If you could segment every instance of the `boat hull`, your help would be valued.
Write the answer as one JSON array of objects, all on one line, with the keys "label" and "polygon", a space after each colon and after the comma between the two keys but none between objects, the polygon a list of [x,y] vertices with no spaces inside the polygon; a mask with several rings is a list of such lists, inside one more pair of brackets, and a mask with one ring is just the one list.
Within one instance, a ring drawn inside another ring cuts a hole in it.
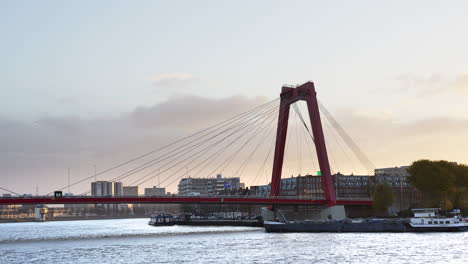
[{"label": "boat hull", "polygon": [[393,220],[384,220],[374,221],[372,220],[360,222],[344,221],[340,221],[318,221],[296,222],[281,223],[279,222],[270,222],[266,221],[264,225],[266,232],[461,232],[468,231],[468,226],[462,225],[458,226],[420,227],[412,226],[408,221],[402,220],[395,221]]},{"label": "boat hull", "polygon": [[276,224],[265,222],[264,223],[265,230],[268,232],[341,232],[342,228],[341,223],[337,222],[329,221],[331,222],[313,223],[286,223]]},{"label": "boat hull", "polygon": [[175,223],[165,224],[161,224],[157,223],[157,224],[152,223],[148,223],[149,225],[156,226],[171,226],[175,225]]},{"label": "boat hull", "polygon": [[148,224],[154,226],[172,226],[176,224],[173,216],[169,214],[160,214],[156,215],[152,215]]},{"label": "boat hull", "polygon": [[275,224],[271,222],[265,222],[264,227],[267,232],[408,232],[408,226],[402,221],[365,221],[361,222],[341,221],[308,221],[310,222],[287,223],[279,223]]},{"label": "boat hull", "polygon": [[468,224],[458,224],[460,225],[444,226],[419,226],[411,225],[412,231],[417,232],[464,232],[468,231]]}]

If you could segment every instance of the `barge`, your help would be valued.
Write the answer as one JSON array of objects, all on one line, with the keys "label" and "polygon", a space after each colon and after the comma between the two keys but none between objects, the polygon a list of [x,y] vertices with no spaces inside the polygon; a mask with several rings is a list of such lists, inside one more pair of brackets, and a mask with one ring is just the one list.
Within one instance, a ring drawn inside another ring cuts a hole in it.
[{"label": "barge", "polygon": [[263,222],[260,218],[256,217],[251,219],[225,219],[221,218],[209,219],[210,218],[202,219],[192,219],[189,217],[178,217],[170,214],[160,213],[158,214],[152,214],[150,218],[149,225],[158,226],[170,226],[174,225],[189,226],[235,226],[258,227],[263,227]]},{"label": "barge", "polygon": [[281,221],[265,221],[264,225],[266,232],[435,232],[468,231],[468,219],[462,219],[460,210],[456,209],[447,216],[442,216],[438,213],[440,208],[425,208],[423,209],[413,209],[414,217],[409,219],[367,219],[369,220],[357,219],[329,220]]}]

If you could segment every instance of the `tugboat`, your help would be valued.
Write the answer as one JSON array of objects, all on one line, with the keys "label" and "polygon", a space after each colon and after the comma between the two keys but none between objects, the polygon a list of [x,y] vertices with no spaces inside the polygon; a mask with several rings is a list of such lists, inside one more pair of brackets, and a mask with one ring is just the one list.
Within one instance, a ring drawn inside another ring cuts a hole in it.
[{"label": "tugboat", "polygon": [[173,215],[169,214],[160,213],[158,214],[152,214],[148,223],[149,225],[158,226],[171,226],[176,224],[175,218]]},{"label": "tugboat", "polygon": [[468,231],[468,219],[462,219],[461,213],[459,209],[454,209],[453,212],[449,213],[449,216],[441,216],[439,213],[440,208],[421,208],[419,209],[412,209],[414,217],[410,219],[410,224],[412,231],[419,232],[436,232],[459,231]]}]

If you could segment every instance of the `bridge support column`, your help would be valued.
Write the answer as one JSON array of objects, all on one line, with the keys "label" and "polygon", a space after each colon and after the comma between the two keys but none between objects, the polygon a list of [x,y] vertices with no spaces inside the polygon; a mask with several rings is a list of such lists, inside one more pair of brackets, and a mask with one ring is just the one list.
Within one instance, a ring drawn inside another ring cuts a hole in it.
[{"label": "bridge support column", "polygon": [[316,151],[322,177],[322,186],[328,206],[336,206],[336,195],[333,183],[325,142],[316,95],[315,87],[313,82],[308,82],[295,88],[289,87],[282,87],[280,106],[276,139],[274,159],[272,173],[272,179],[270,192],[270,196],[276,196],[280,195],[280,187],[284,156],[290,105],[300,100],[306,101],[307,104]]},{"label": "bridge support column", "polygon": [[330,219],[339,220],[344,219],[346,218],[346,214],[344,205],[336,205],[328,207],[322,209],[321,211],[320,218],[323,219]]},{"label": "bridge support column", "polygon": [[261,210],[261,214],[263,221],[275,221],[276,219],[275,215],[275,211],[273,210],[269,207],[262,207]]}]

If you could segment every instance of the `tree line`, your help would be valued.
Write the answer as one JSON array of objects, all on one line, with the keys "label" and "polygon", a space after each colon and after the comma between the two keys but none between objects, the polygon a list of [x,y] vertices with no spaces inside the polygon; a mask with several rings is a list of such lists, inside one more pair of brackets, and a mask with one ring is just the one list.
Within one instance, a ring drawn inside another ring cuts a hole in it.
[{"label": "tree line", "polygon": [[464,164],[459,164],[442,160],[434,161],[424,159],[413,162],[408,169],[410,176],[408,179],[409,183],[422,192],[423,196],[422,206],[429,207],[439,207],[448,209],[457,208],[468,208],[468,166]]}]

